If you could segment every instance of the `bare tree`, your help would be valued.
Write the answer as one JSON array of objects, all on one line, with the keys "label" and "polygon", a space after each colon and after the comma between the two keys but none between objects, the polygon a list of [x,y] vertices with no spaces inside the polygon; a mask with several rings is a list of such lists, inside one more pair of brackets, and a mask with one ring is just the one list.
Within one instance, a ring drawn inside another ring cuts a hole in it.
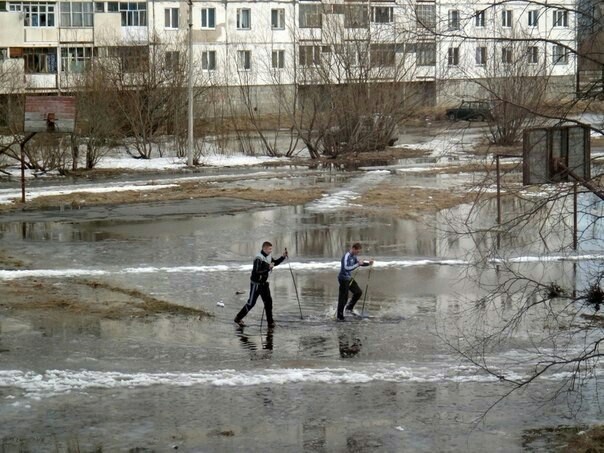
[{"label": "bare tree", "polygon": [[373,151],[392,144],[391,137],[396,125],[414,113],[424,100],[409,82],[415,69],[406,51],[414,33],[395,17],[395,9],[391,7],[368,7],[364,5],[306,5],[307,12],[301,10],[299,28],[296,35],[298,50],[293,68],[296,88],[294,103],[283,108],[289,112],[293,124],[312,156],[316,157],[322,152],[332,156],[345,152]]},{"label": "bare tree", "polygon": [[71,75],[70,80],[76,99],[77,114],[75,131],[71,135],[73,169],[76,170],[79,160],[79,145],[85,146],[85,169],[93,169],[104,155],[117,145],[124,126],[122,117],[115,114],[116,99],[118,94],[105,77],[105,72],[96,70],[94,60],[81,71]]},{"label": "bare tree", "polygon": [[[23,62],[18,59],[7,58],[0,61],[0,86],[2,89],[0,100],[0,113],[3,142],[0,148],[0,167],[5,167],[21,161],[21,155],[19,151],[19,143],[24,139],[23,126],[25,96],[24,94],[25,86],[23,78]],[[27,160],[27,156],[25,156],[25,166],[30,168],[34,166]]]},{"label": "bare tree", "polygon": [[122,137],[132,140],[133,153],[130,146],[126,146],[127,152],[137,158],[151,159],[154,149],[161,154],[161,148],[156,147],[159,136],[173,130],[177,119],[182,117],[181,111],[186,105],[186,66],[188,59],[182,43],[163,43],[155,36],[148,45],[109,46],[99,49],[100,56],[95,62],[95,71],[102,73],[103,80],[107,81],[111,90],[115,95],[115,108],[122,125]]},{"label": "bare tree", "polygon": [[[471,245],[467,274],[477,282],[482,294],[468,299],[468,309],[458,331],[440,332],[452,347],[473,364],[509,385],[509,393],[551,378],[557,385],[549,396],[567,395],[574,411],[582,410],[581,403],[602,402],[594,390],[600,378],[604,319],[598,312],[604,299],[601,282],[604,272],[600,258],[589,257],[601,250],[603,207],[600,196],[591,192],[601,186],[602,174],[595,174],[590,182],[592,190],[578,190],[578,213],[576,219],[581,231],[574,239],[574,200],[577,183],[569,182],[546,185],[534,191],[519,185],[519,179],[510,172],[502,177],[503,205],[502,218],[493,215],[492,196],[480,196],[495,186],[495,175],[489,173],[481,183],[475,201],[463,215],[446,219],[450,232],[466,239]],[[487,68],[490,73],[498,76],[474,79],[483,93],[495,101],[494,118],[489,125],[494,143],[515,144],[526,128],[535,124],[584,123],[579,115],[595,103],[597,97],[593,89],[577,90],[575,83],[566,90],[555,84],[560,67],[584,56],[602,72],[604,66],[590,55],[582,55],[579,47],[564,34],[549,33],[530,36],[520,33],[510,33],[487,39],[490,45],[480,45],[486,38],[458,30],[444,32],[442,26],[439,38],[449,37],[452,42],[470,42],[477,47],[492,48],[498,61],[496,66]],[[523,11],[522,20],[543,20],[547,17],[551,26],[571,24],[575,15],[585,13],[572,7],[530,1],[514,12]],[[518,2],[503,2],[467,15],[470,20],[480,14],[490,14],[499,21],[507,7],[519,6]],[[531,62],[540,62],[531,74],[528,68]],[[592,129],[602,132],[602,124],[591,124]],[[505,354],[511,349],[518,351],[514,358]]]},{"label": "bare tree", "polygon": [[495,43],[489,47],[492,51],[492,57],[487,64],[487,73],[485,79],[478,79],[477,83],[488,93],[492,103],[492,116],[487,119],[490,133],[490,140],[493,144],[506,146],[518,143],[522,137],[522,133],[525,128],[537,126],[544,123],[544,119],[535,114],[543,109],[547,93],[547,80],[549,76],[545,62],[533,64],[533,59],[537,59],[534,52],[541,52],[540,48],[529,44],[525,40]]}]

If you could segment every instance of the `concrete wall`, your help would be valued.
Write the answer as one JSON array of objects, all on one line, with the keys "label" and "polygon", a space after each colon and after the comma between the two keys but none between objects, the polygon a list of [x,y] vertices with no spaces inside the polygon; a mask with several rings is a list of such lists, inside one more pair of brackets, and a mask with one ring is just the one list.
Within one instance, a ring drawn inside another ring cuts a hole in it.
[{"label": "concrete wall", "polygon": [[[443,106],[453,106],[457,105],[463,100],[488,100],[494,97],[485,86],[497,86],[497,81],[492,79],[488,80],[475,79],[475,81],[461,80],[441,80],[436,83],[436,105]],[[546,89],[545,100],[563,100],[572,98],[575,94],[575,76],[571,76],[550,78]]]}]

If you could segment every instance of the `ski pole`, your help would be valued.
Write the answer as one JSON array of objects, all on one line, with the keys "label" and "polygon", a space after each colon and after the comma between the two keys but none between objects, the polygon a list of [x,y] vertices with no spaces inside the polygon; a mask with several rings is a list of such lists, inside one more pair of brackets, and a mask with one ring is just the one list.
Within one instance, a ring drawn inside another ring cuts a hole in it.
[{"label": "ski pole", "polygon": [[365,313],[364,312],[365,303],[367,296],[368,288],[372,270],[373,264],[371,264],[370,267],[368,275],[368,277],[365,289],[363,302],[361,314]]},{"label": "ski pole", "polygon": [[[300,301],[299,297],[296,283],[292,268],[291,267],[291,263],[288,259],[288,263],[294,286],[298,304],[299,305],[300,315],[300,319],[304,319],[303,318]],[[287,258],[289,258],[287,250],[285,247],[285,251]]]}]

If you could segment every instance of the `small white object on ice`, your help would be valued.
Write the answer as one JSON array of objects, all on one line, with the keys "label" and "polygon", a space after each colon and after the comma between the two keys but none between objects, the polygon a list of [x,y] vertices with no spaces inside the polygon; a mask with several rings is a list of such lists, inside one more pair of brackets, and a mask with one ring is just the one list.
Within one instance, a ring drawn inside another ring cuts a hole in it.
[{"label": "small white object on ice", "polygon": [[394,429],[401,431],[404,431],[404,428],[402,426],[398,426]]},{"label": "small white object on ice", "polygon": [[224,303],[220,301],[218,303],[217,301],[217,306],[222,307],[224,307]]}]

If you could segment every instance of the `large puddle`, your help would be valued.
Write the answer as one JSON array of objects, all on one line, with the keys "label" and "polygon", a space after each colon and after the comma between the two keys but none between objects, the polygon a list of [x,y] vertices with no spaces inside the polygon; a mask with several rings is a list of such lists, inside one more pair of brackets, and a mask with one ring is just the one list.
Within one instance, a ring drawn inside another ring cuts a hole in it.
[{"label": "large puddle", "polygon": [[[480,248],[480,243],[445,232],[445,219],[469,217],[467,206],[420,221],[364,217],[339,208],[354,206],[355,194],[395,175],[391,172],[372,171],[334,180],[331,196],[300,207],[237,206],[233,211],[212,200],[200,201],[205,207],[187,202],[126,209],[61,217],[61,213],[33,214],[23,222],[0,223],[0,248],[30,264],[29,271],[1,270],[0,279],[46,278],[58,285],[72,276],[85,276],[127,288],[137,289],[174,303],[207,310],[215,316],[207,320],[178,317],[121,321],[32,312],[0,313],[0,444],[5,451],[54,451],[56,445],[76,444],[85,451],[98,447],[108,452],[136,448],[163,451],[177,447],[185,451],[482,451],[521,450],[523,429],[568,424],[566,400],[555,400],[536,405],[532,401],[559,387],[562,377],[548,376],[523,393],[515,393],[481,419],[484,413],[510,386],[462,361],[442,339],[453,339],[469,322],[467,311],[488,285],[506,278],[494,267],[468,268],[469,253]],[[558,256],[545,257],[529,237],[505,237],[501,256],[523,258],[518,263],[529,275],[576,286],[599,255],[595,242],[567,260]],[[252,258],[266,239],[273,241],[276,255],[287,246],[291,258],[273,271],[271,281],[277,329],[267,333],[261,300],[246,319],[249,327],[237,331],[231,319],[246,301]],[[365,245],[362,256],[376,259],[374,268],[358,273],[358,283],[367,293],[365,309],[372,317],[334,323],[339,258],[354,240]],[[529,372],[526,351],[544,320],[531,317],[511,344],[489,352],[491,361],[520,376]],[[597,408],[587,403],[578,421],[589,423],[598,420]],[[495,202],[484,207],[481,217],[493,219]],[[502,303],[500,311],[514,313],[513,303]],[[503,212],[514,212],[519,206],[506,202]],[[552,237],[552,249],[565,239]],[[586,398],[593,397],[594,387],[585,389]]]}]

